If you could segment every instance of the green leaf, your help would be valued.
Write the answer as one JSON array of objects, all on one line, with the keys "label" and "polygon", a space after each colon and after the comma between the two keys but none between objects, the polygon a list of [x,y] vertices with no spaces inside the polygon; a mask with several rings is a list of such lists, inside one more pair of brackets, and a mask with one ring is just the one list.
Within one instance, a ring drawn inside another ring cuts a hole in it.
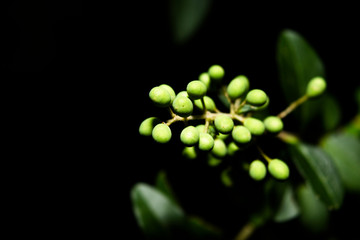
[{"label": "green leaf", "polygon": [[304,184],[297,189],[297,195],[299,207],[301,212],[300,216],[300,220],[303,225],[309,229],[314,232],[320,232],[326,230],[328,223],[329,213],[325,205],[321,202],[308,185]]},{"label": "green leaf", "polygon": [[341,206],[343,199],[344,191],[340,176],[334,163],[330,156],[320,148],[315,146],[308,145],[303,143],[298,144],[290,146],[290,152],[293,160],[297,168],[302,175],[311,186],[314,191],[319,197],[327,206],[329,208],[338,208]]},{"label": "green leaf", "polygon": [[290,184],[287,184],[283,192],[281,199],[280,204],[274,216],[274,221],[277,222],[284,222],[292,219],[298,216],[299,214],[299,208],[294,196],[294,192]]},{"label": "green leaf", "polygon": [[335,133],[327,136],[322,142],[322,146],[325,151],[331,156],[335,164],[339,171],[342,180],[347,190],[359,192],[360,190],[360,140],[353,136],[349,134],[343,133]]},{"label": "green leaf", "polygon": [[190,239],[204,239],[208,240],[213,239],[220,239],[221,235],[221,231],[216,227],[206,222],[202,219],[198,217],[194,216],[189,216],[187,219],[187,229],[192,238]]},{"label": "green leaf", "polygon": [[170,0],[170,15],[174,39],[176,43],[181,44],[185,42],[191,38],[191,37],[196,31],[204,20],[208,13],[210,9],[212,2],[211,0]]},{"label": "green leaf", "polygon": [[[288,30],[284,30],[279,37],[277,47],[277,59],[280,82],[285,96],[288,102],[289,103],[304,95],[306,92],[307,84],[311,78],[318,76],[324,77],[324,69],[323,64],[317,54],[303,37],[294,31]],[[299,110],[294,112],[301,121],[304,128],[316,114],[321,107],[318,102],[314,101],[310,103],[312,104],[306,103]]]},{"label": "green leaf", "polygon": [[172,202],[178,205],[179,205],[179,203],[170,184],[169,183],[165,171],[160,171],[157,176],[156,181],[156,188],[166,195]]},{"label": "green leaf", "polygon": [[324,131],[327,132],[331,130],[333,130],[339,125],[341,118],[341,109],[339,104],[336,99],[332,96],[328,94],[326,94],[322,100],[321,102],[322,108],[321,107],[322,112],[322,116]]},{"label": "green leaf", "polygon": [[133,206],[133,210],[138,223],[146,236],[157,239],[168,239],[174,236],[179,228],[183,225],[186,219],[183,210],[178,205],[174,203],[164,194],[155,188],[144,183],[137,183],[131,191],[131,198]]}]

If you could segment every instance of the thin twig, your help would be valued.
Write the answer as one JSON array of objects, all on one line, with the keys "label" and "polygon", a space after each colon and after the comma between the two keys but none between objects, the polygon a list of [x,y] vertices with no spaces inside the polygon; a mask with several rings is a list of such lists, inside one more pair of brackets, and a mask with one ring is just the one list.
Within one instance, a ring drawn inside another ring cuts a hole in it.
[{"label": "thin twig", "polygon": [[303,96],[293,102],[284,110],[280,113],[278,115],[279,118],[284,118],[290,113],[294,110],[300,105],[306,101],[308,100],[308,96],[306,95]]}]

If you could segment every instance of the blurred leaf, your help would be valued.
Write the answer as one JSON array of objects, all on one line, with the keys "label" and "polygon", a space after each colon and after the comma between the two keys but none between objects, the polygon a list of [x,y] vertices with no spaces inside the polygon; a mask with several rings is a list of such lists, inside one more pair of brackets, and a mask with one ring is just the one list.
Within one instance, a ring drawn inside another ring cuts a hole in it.
[{"label": "blurred leaf", "polygon": [[[289,103],[304,95],[306,92],[307,84],[311,78],[318,76],[324,76],[324,68],[322,62],[316,53],[303,37],[294,31],[290,30],[284,30],[280,35],[277,46],[277,61],[278,65],[280,82],[285,96],[288,102]],[[303,127],[307,125],[313,116],[314,117],[321,107],[316,100],[310,103],[305,103],[300,109],[300,111],[293,112],[298,116]]]},{"label": "blurred leaf", "polygon": [[284,222],[292,219],[298,216],[299,214],[299,208],[294,197],[294,193],[292,188],[290,184],[287,184],[283,192],[281,199],[280,204],[274,216],[274,221],[277,222]]},{"label": "blurred leaf", "polygon": [[322,100],[321,102],[322,108],[321,107],[322,112],[322,116],[323,122],[324,131],[327,132],[334,129],[338,126],[341,119],[341,111],[340,106],[337,101],[334,97],[328,94],[326,94]]},{"label": "blurred leaf", "polygon": [[166,196],[158,190],[146,184],[142,183],[137,183],[133,188],[131,192],[131,198],[133,206],[133,210],[135,214],[137,221],[139,225],[145,234],[149,237],[159,239],[168,239],[173,236],[176,231],[180,226],[184,224],[185,220],[185,215],[181,208],[176,204],[175,204]]},{"label": "blurred leaf", "polygon": [[181,44],[185,42],[191,38],[191,37],[196,31],[204,20],[206,16],[210,9],[211,3],[212,5],[212,0],[170,0],[170,15],[172,27],[173,34],[175,42]]},{"label": "blurred leaf", "polygon": [[290,146],[290,152],[293,160],[297,168],[302,175],[322,201],[326,204],[328,208],[338,208],[341,206],[343,199],[344,191],[340,176],[330,156],[324,152],[321,148],[314,146],[309,145],[302,143],[297,144]]},{"label": "blurred leaf", "polygon": [[327,136],[322,142],[322,146],[325,151],[331,156],[335,164],[339,171],[342,180],[346,188],[351,191],[360,191],[360,140],[353,136],[345,133],[335,133]]},{"label": "blurred leaf", "polygon": [[360,139],[360,113],[358,114],[357,114],[353,120],[344,127],[344,132],[345,132],[357,138],[358,139]]},{"label": "blurred leaf", "polygon": [[172,202],[178,205],[179,205],[173,190],[168,181],[165,171],[160,171],[157,176],[156,181],[156,188],[166,195]]},{"label": "blurred leaf", "polygon": [[303,225],[314,232],[319,232],[325,230],[328,224],[329,213],[326,207],[318,198],[310,188],[306,185],[303,185],[298,188],[297,193],[299,207],[301,212],[300,216],[300,220]]},{"label": "blurred leaf", "polygon": [[200,218],[199,217],[191,216],[192,217],[188,217],[187,225],[187,229],[191,235],[192,239],[219,239],[221,236],[221,231],[217,228],[206,222]]}]

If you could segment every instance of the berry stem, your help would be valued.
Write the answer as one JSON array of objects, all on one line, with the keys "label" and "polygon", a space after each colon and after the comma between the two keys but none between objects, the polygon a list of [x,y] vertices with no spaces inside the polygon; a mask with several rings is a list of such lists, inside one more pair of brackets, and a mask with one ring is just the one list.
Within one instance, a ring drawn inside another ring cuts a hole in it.
[{"label": "berry stem", "polygon": [[269,163],[273,160],[265,154],[261,148],[257,145],[257,148],[264,159]]},{"label": "berry stem", "polygon": [[201,102],[203,106],[203,112],[206,113],[207,111],[204,99],[204,97],[202,97],[201,100]]},{"label": "berry stem", "polygon": [[278,117],[282,119],[283,118],[284,118],[290,113],[296,109],[297,107],[303,103],[308,100],[309,97],[306,95],[303,96],[293,102],[284,110],[280,113],[279,112]]}]

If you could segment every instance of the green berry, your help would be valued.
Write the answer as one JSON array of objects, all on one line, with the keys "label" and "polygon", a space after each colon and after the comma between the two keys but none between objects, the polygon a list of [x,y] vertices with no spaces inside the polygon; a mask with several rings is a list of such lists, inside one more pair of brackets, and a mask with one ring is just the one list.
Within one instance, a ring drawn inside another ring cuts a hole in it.
[{"label": "green berry", "polygon": [[233,130],[234,124],[233,120],[229,116],[222,114],[221,114],[215,117],[214,123],[216,130],[217,130],[221,133],[225,133],[223,134],[229,133]]},{"label": "green berry", "polygon": [[193,105],[192,101],[188,98],[183,96],[177,96],[174,100],[172,104],[173,109],[176,114],[182,117],[187,117],[191,115],[193,111]]},{"label": "green berry", "polygon": [[170,94],[171,98],[171,102],[175,99],[176,95],[175,92],[172,87],[166,84],[162,84],[158,87],[160,87],[164,89]]},{"label": "green berry", "polygon": [[282,180],[284,180],[288,178],[289,176],[289,169],[286,163],[281,160],[277,159],[272,159],[274,160],[271,160],[268,166],[268,169],[271,175],[277,179]]},{"label": "green berry", "polygon": [[215,139],[214,142],[214,146],[212,150],[211,151],[212,154],[216,157],[222,158],[226,156],[227,152],[227,148],[226,145],[223,140],[219,139]]},{"label": "green berry", "polygon": [[[204,100],[205,104],[207,110],[210,111],[214,112],[216,108],[215,101],[214,103],[213,99],[207,96],[204,96]],[[194,101],[194,105],[199,108],[199,109],[203,111],[204,109],[203,110],[203,105],[201,99],[198,99]]]},{"label": "green berry", "polygon": [[155,105],[159,107],[166,107],[170,106],[171,102],[171,96],[168,92],[167,90],[166,90],[162,87],[153,87],[149,93],[150,100],[151,99],[154,103]]},{"label": "green berry", "polygon": [[169,142],[172,136],[172,134],[170,128],[166,124],[162,123],[160,123],[155,126],[152,132],[152,136],[155,141],[159,143],[165,143]]},{"label": "green berry", "polygon": [[152,134],[153,128],[161,121],[158,118],[154,117],[150,117],[146,119],[140,124],[139,131],[140,135],[147,136],[151,136]]},{"label": "green berry", "polygon": [[264,133],[265,129],[264,123],[261,121],[257,119],[251,117],[247,117],[244,122],[244,126],[250,131],[250,133],[256,136],[262,135]]},{"label": "green berry", "polygon": [[195,147],[193,146],[191,147],[185,147],[182,152],[182,154],[185,158],[190,159],[195,159],[197,157],[197,153]]},{"label": "green berry", "polygon": [[198,146],[200,150],[205,151],[211,151],[214,146],[214,141],[213,137],[209,134],[207,133],[203,133],[202,131],[199,136],[199,142]]},{"label": "green berry", "polygon": [[229,84],[227,88],[227,92],[229,97],[233,100],[241,97],[244,93],[248,91],[249,87],[249,82],[247,78],[245,76],[241,75],[233,79]]},{"label": "green berry", "polygon": [[200,73],[199,80],[204,83],[207,88],[208,89],[209,89],[211,81],[209,73],[205,72],[201,74]]},{"label": "green berry", "polygon": [[264,163],[262,161],[258,160],[254,160],[250,165],[249,170],[249,174],[254,180],[259,181],[265,178],[266,174],[266,167]]},{"label": "green berry", "polygon": [[[213,127],[215,126],[210,125],[208,128],[207,133],[208,133],[213,137],[215,137],[217,133],[215,128]],[[203,124],[199,124],[201,125],[197,125],[196,128],[197,129],[199,133],[204,133],[205,131],[205,125]]]},{"label": "green berry", "polygon": [[202,82],[198,80],[193,80],[195,81],[191,81],[187,86],[187,92],[190,98],[194,100],[199,99],[205,96],[207,91],[207,89],[206,85]]},{"label": "green berry", "polygon": [[306,93],[308,97],[315,97],[321,95],[325,90],[327,85],[325,79],[321,77],[315,77],[310,80],[307,86],[307,88]]},{"label": "green berry", "polygon": [[265,92],[262,90],[258,89],[254,89],[250,91],[249,91],[246,97],[246,100],[248,104],[256,106],[261,106],[265,104],[267,100],[267,96]]},{"label": "green berry", "polygon": [[183,91],[179,92],[176,96],[178,96],[189,97],[188,93],[186,92],[188,91]]},{"label": "green berry", "polygon": [[272,133],[277,133],[281,131],[282,131],[283,127],[283,123],[281,119],[282,118],[280,118],[276,116],[268,116],[264,121],[264,123],[266,130]]},{"label": "green berry", "polygon": [[231,156],[235,155],[236,152],[240,150],[239,146],[234,142],[230,142],[227,147],[227,153]]},{"label": "green berry", "polygon": [[181,133],[180,135],[180,139],[182,143],[188,146],[192,146],[199,142],[199,131],[193,126],[187,126],[189,127],[184,128]]},{"label": "green berry", "polygon": [[213,154],[208,154],[208,165],[211,167],[215,167],[219,165],[222,161],[222,159],[216,158],[218,157],[211,155]]},{"label": "green berry", "polygon": [[250,142],[252,137],[250,132],[246,127],[242,126],[235,126],[232,132],[232,136],[234,141],[237,143],[241,144],[245,144],[249,142]]},{"label": "green berry", "polygon": [[215,80],[217,81],[221,80],[224,76],[225,73],[223,68],[219,65],[213,65],[209,68],[208,72],[210,76],[210,78]]}]

